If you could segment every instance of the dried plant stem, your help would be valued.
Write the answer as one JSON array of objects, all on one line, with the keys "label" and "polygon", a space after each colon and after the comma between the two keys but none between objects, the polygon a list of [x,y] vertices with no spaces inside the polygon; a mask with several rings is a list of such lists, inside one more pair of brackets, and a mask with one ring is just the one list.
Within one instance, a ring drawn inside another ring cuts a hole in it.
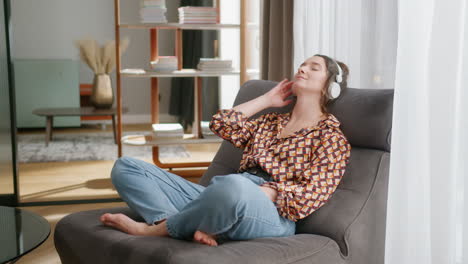
[{"label": "dried plant stem", "polygon": [[[83,39],[81,40],[77,40],[75,43],[78,48],[80,53],[80,57],[83,62],[88,65],[95,74],[110,74],[115,67],[116,62],[115,41],[109,41],[101,47],[96,40],[92,39]],[[129,40],[130,39],[126,38],[121,41],[120,46],[120,56],[124,53],[127,48],[129,44]]]}]

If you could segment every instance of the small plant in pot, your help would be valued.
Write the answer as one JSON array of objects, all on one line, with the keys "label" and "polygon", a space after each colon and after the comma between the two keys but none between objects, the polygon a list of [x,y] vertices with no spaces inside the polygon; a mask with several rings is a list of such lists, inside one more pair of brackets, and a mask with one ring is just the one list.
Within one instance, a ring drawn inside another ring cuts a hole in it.
[{"label": "small plant in pot", "polygon": [[[116,62],[116,46],[115,41],[109,41],[101,47],[95,39],[87,39],[77,40],[75,43],[79,50],[82,61],[89,66],[94,73],[93,84],[91,96],[91,104],[96,108],[102,108],[107,109],[112,107],[114,100],[114,96],[110,76],[109,74],[114,70]],[[125,38],[120,44],[120,56],[122,55],[129,45],[129,39]]]}]

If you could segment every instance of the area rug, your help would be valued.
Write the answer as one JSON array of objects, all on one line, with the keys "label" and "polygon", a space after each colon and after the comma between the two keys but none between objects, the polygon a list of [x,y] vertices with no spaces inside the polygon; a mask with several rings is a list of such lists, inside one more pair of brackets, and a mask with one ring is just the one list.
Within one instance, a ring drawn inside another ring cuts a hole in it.
[{"label": "area rug", "polygon": [[[53,162],[81,161],[104,160],[117,160],[117,146],[114,142],[113,133],[98,132],[100,133],[89,133],[61,134],[55,133],[52,140],[46,148],[45,143],[45,134],[23,135],[18,135],[18,158],[20,163]],[[166,145],[159,148],[159,156],[161,159],[168,158],[190,158],[190,155],[183,145]],[[137,158],[152,158],[152,146],[134,146],[122,145],[122,152],[124,156],[129,156]],[[141,132],[124,132],[124,135],[131,134],[141,134]]]}]

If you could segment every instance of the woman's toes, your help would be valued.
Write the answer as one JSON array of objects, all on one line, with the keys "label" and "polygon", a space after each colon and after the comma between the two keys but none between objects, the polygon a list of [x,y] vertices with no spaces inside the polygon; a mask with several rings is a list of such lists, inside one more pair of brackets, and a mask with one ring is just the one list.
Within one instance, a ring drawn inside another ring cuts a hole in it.
[{"label": "woman's toes", "polygon": [[218,245],[215,239],[212,239],[211,244],[211,246],[217,246]]},{"label": "woman's toes", "polygon": [[199,231],[196,231],[194,234],[194,240],[197,241],[201,241],[201,235]]},{"label": "woman's toes", "polygon": [[113,223],[113,215],[108,213],[106,214],[105,214],[100,217],[100,220],[103,224],[108,225],[114,224]]},{"label": "woman's toes", "polygon": [[216,240],[215,240],[214,236],[209,235],[201,231],[197,230],[194,235],[194,240],[200,243],[205,244],[211,246],[216,246],[217,244]]},{"label": "woman's toes", "polygon": [[105,222],[107,217],[108,213],[101,215],[100,220],[101,222]]}]

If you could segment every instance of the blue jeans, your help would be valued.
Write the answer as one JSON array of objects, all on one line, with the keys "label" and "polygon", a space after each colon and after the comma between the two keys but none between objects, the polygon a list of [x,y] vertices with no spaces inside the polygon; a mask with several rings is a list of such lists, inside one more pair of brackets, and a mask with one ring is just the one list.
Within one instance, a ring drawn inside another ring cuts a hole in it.
[{"label": "blue jeans", "polygon": [[295,235],[295,222],[280,216],[274,204],[258,186],[267,180],[247,172],[218,176],[214,176],[207,187],[189,181],[183,178],[144,161],[124,156],[116,161],[111,172],[112,182],[123,200],[150,225],[165,218],[169,234],[172,238],[191,240],[196,230],[216,235],[220,240],[245,240],[263,237],[279,237]]}]

